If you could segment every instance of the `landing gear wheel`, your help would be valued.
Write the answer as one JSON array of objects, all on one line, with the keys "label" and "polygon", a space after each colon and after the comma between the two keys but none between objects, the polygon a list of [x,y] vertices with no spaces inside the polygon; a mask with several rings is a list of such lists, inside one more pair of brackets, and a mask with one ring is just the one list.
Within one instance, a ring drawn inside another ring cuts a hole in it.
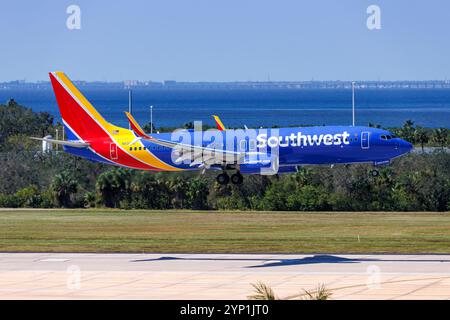
[{"label": "landing gear wheel", "polygon": [[373,177],[377,177],[379,176],[379,172],[378,169],[374,169],[370,171],[370,175]]},{"label": "landing gear wheel", "polygon": [[236,173],[231,176],[231,181],[233,184],[237,184],[238,185],[243,183],[243,177],[240,173]]},{"label": "landing gear wheel", "polygon": [[229,183],[230,179],[228,175],[229,174],[224,173],[220,173],[222,174],[219,174],[216,178],[217,183],[221,185],[225,185]]}]

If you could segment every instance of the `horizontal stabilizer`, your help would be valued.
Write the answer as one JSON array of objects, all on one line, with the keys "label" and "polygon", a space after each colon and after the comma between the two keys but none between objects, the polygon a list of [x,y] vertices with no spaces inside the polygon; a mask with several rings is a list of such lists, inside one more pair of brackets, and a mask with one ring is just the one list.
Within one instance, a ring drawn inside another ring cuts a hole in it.
[{"label": "horizontal stabilizer", "polygon": [[72,141],[57,140],[48,138],[44,138],[30,137],[31,139],[48,142],[49,143],[58,144],[60,145],[73,147],[78,148],[86,148],[90,146],[90,144],[88,143]]}]

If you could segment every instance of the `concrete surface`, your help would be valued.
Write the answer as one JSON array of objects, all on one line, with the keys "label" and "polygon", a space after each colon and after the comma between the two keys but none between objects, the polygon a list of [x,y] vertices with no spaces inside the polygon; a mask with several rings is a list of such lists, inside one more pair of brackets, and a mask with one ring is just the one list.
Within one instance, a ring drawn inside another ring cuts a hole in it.
[{"label": "concrete surface", "polygon": [[311,290],[321,283],[333,291],[332,299],[450,299],[450,255],[320,255],[230,254],[106,254],[0,253],[0,299],[219,299],[246,299],[253,291],[251,283],[261,281],[271,286],[279,297],[297,299],[304,289]]}]

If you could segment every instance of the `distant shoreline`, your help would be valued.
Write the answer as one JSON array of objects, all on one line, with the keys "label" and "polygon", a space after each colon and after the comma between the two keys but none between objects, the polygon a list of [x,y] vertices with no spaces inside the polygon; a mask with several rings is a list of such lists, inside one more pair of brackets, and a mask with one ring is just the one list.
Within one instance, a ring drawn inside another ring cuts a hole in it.
[{"label": "distant shoreline", "polygon": [[[325,81],[241,81],[215,82],[204,81],[194,82],[190,82],[170,80],[160,81],[151,81],[125,80],[123,81],[110,82],[104,81],[73,81],[76,85],[82,88],[123,89],[187,89],[212,90],[222,89],[226,90],[247,89],[283,90],[287,89],[291,90],[312,89],[340,89],[347,90],[351,89],[352,81],[341,81],[337,80]],[[405,81],[401,80],[391,81],[380,81],[366,80],[364,81],[355,81],[356,88],[360,90],[365,89],[450,89],[450,80],[435,80]],[[27,82],[24,80],[14,80],[16,81],[0,82],[0,89],[51,89],[50,81]]]}]

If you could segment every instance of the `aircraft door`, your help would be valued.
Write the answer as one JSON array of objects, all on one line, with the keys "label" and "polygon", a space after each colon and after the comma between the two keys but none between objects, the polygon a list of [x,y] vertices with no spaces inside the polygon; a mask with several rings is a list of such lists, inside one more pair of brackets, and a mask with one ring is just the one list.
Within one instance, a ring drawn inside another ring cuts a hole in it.
[{"label": "aircraft door", "polygon": [[364,149],[369,149],[370,144],[369,143],[369,139],[370,133],[368,132],[362,132],[361,135],[361,148]]},{"label": "aircraft door", "polygon": [[118,158],[117,145],[114,143],[110,143],[110,156],[112,160],[117,160]]}]

